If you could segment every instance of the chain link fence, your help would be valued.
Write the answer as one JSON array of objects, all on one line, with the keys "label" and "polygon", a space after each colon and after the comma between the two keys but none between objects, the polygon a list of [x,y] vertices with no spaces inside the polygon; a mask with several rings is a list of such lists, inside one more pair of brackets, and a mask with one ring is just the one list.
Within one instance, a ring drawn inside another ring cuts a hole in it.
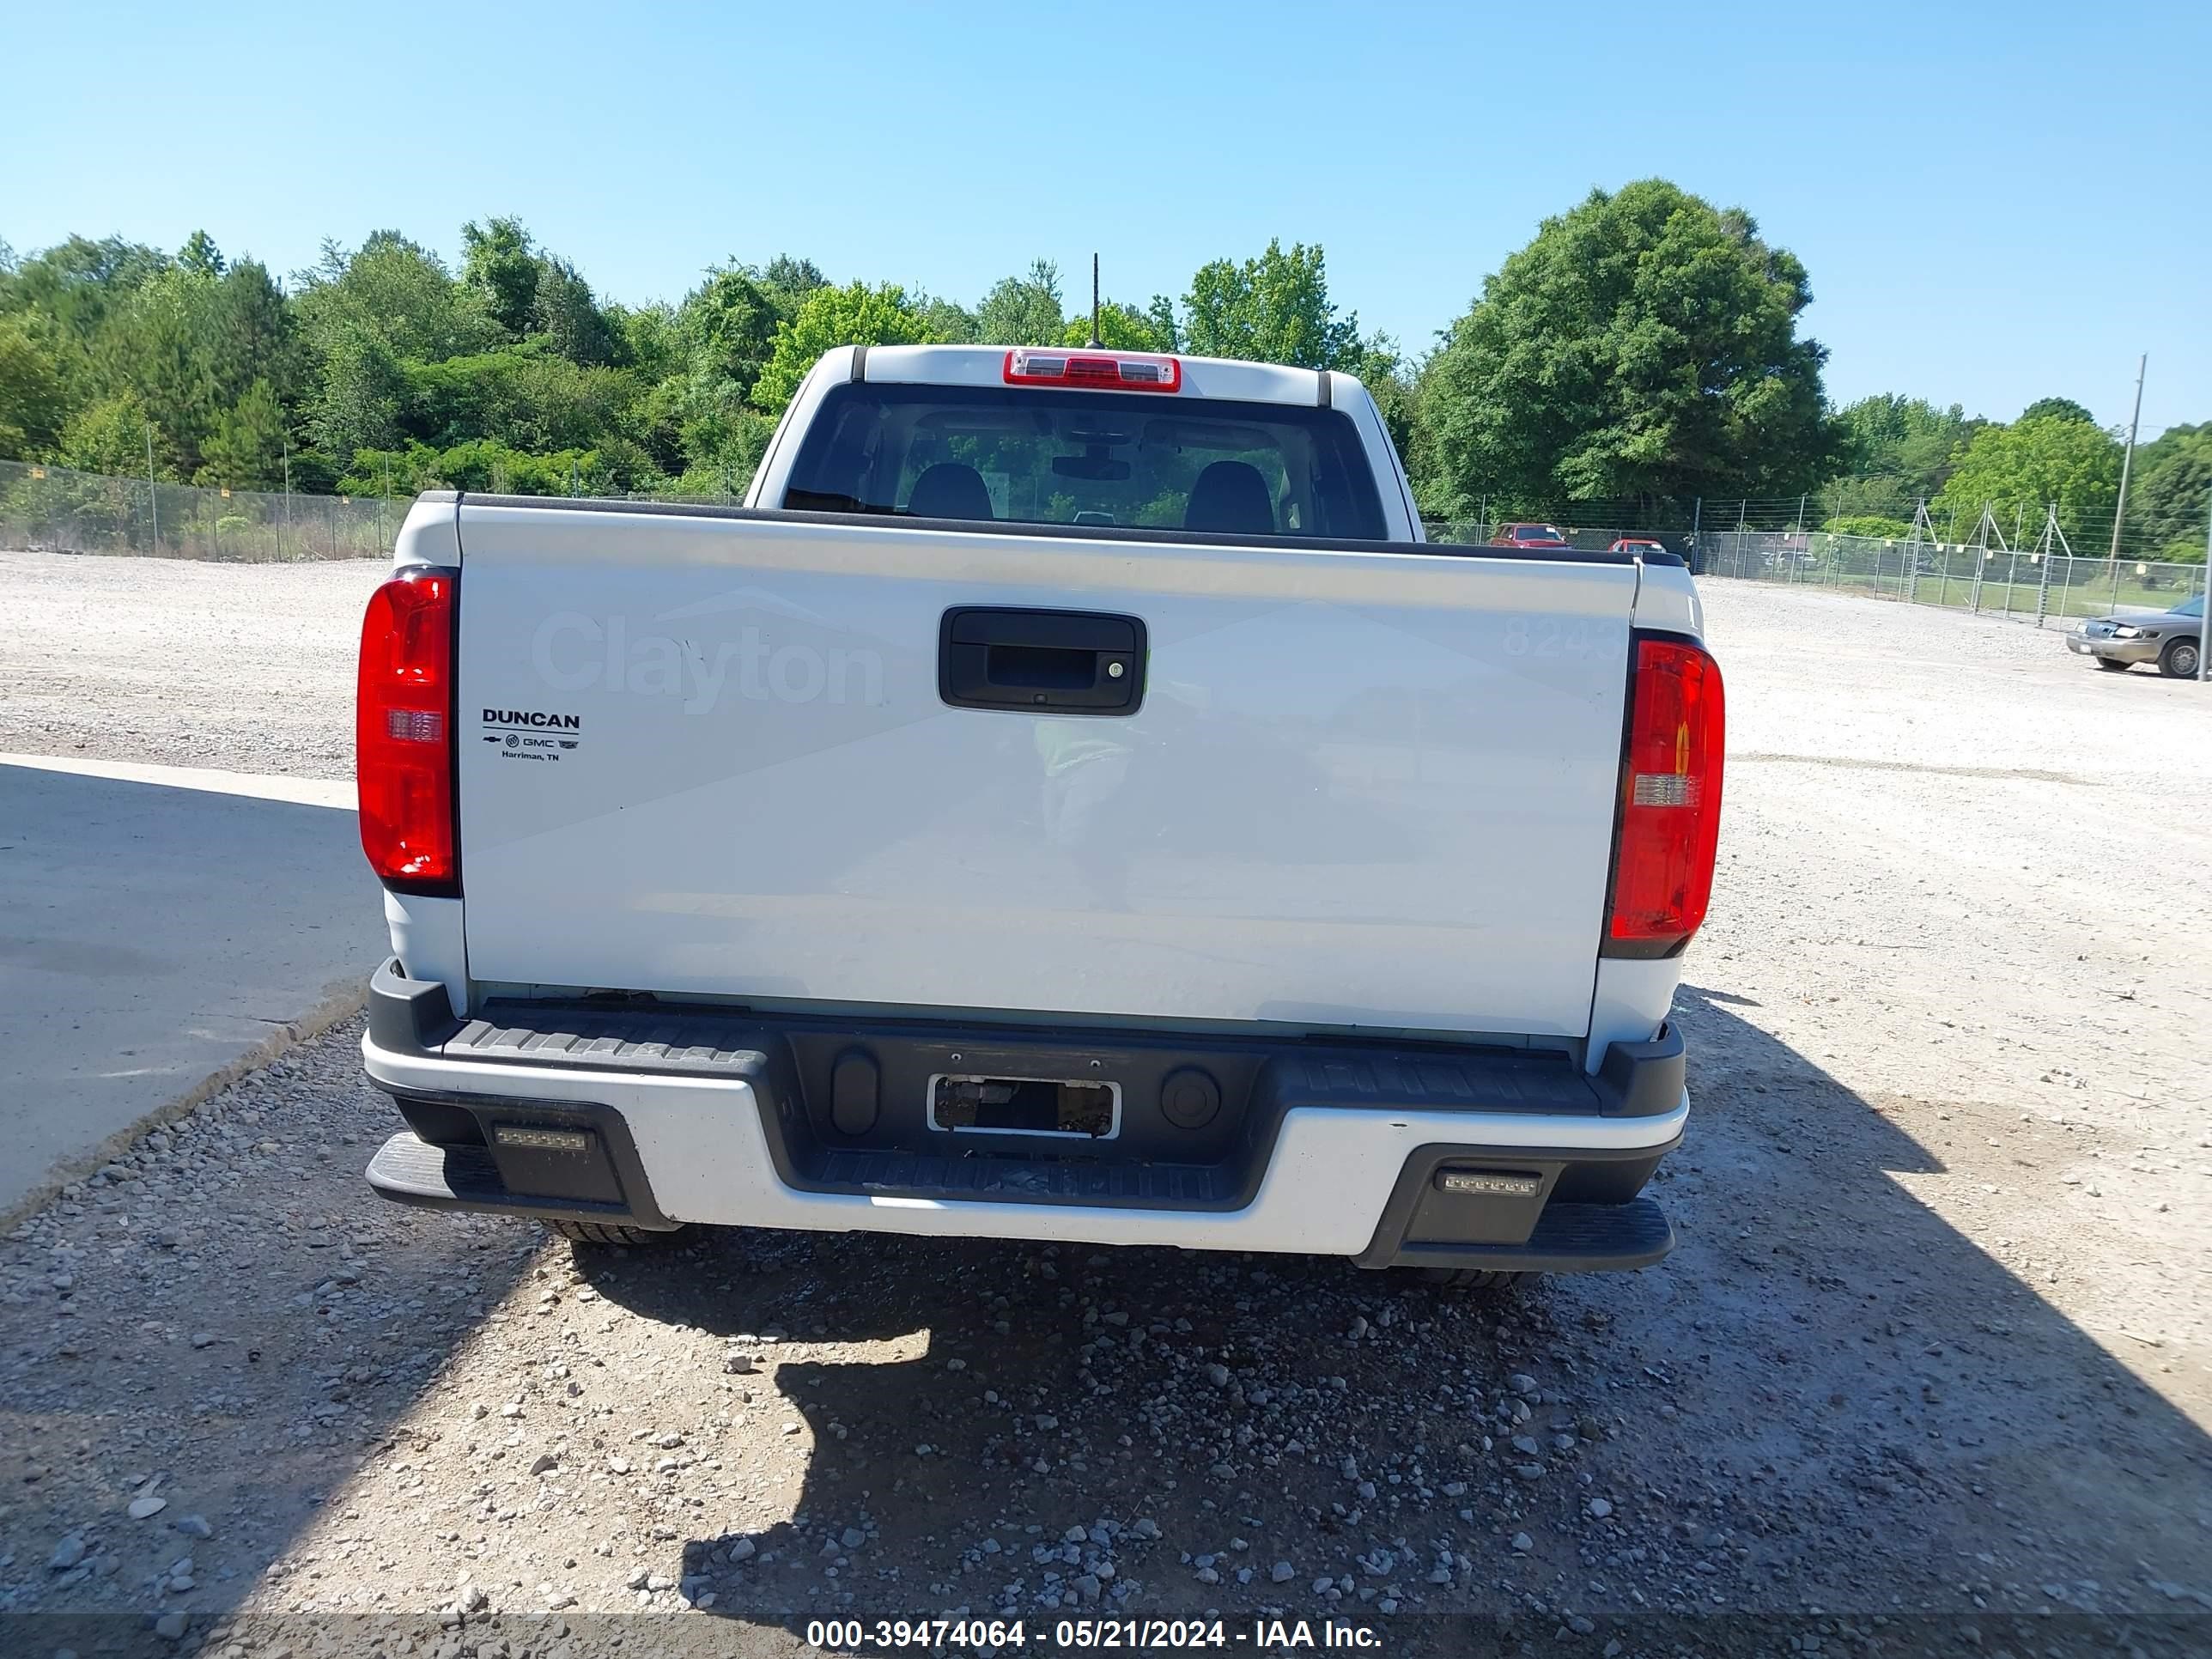
[{"label": "chain link fence", "polygon": [[250,562],[321,561],[387,556],[410,503],[408,500],[322,495],[204,488],[86,473],[59,467],[0,461],[0,548]]},{"label": "chain link fence", "polygon": [[[2057,555],[1967,544],[1839,535],[1804,527],[1821,503],[1804,497],[1764,501],[1698,502],[1686,513],[1605,502],[1586,504],[1594,523],[1553,521],[1574,547],[1598,551],[1623,538],[1656,542],[1704,574],[1823,587],[2035,622],[2106,616],[2120,610],[2164,611],[2205,590],[2204,565]],[[0,548],[252,562],[386,558],[410,500],[206,488],[81,472],[60,467],[0,461]],[[1462,544],[1489,544],[1509,520],[1480,517],[1427,522],[1431,540]]]},{"label": "chain link fence", "polygon": [[[2043,625],[2131,611],[2164,611],[2205,592],[2205,564],[2143,558],[2127,550],[2134,535],[2124,536],[2120,555],[2073,556],[2033,542],[2017,548],[2003,545],[2003,536],[1966,541],[1832,533],[1819,529],[1823,502],[1811,495],[1769,501],[1701,501],[1687,507],[1641,507],[1632,503],[1577,503],[1577,509],[1599,523],[1549,520],[1574,547],[1596,551],[1623,539],[1654,542],[1680,556],[1701,574],[1813,586],[1990,615]],[[1497,517],[1425,521],[1431,541],[1475,545],[1490,544],[1511,520]]]},{"label": "chain link fence", "polygon": [[2205,592],[2205,565],[2043,554],[2034,550],[1808,532],[1729,531],[1711,538],[1700,562],[1705,572],[1718,576],[1825,587],[2042,624],[2133,611],[2164,611]]}]

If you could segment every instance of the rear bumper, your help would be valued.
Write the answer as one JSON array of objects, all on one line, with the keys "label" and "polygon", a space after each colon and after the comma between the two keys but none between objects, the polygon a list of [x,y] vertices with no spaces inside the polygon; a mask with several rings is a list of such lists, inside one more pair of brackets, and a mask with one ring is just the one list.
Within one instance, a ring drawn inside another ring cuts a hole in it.
[{"label": "rear bumper", "polygon": [[[1648,1266],[1672,1247],[1672,1230],[1641,1188],[1680,1139],[1687,1116],[1679,1037],[1616,1048],[1595,1079],[1517,1053],[1189,1041],[1148,1034],[886,1026],[839,1030],[720,1010],[513,1005],[495,1019],[527,1010],[544,1029],[453,1019],[441,986],[404,980],[389,963],[373,981],[365,1066],[410,1125],[376,1155],[368,1179],[381,1194],[404,1202],[668,1227],[687,1223],[1346,1255],[1369,1267],[1404,1264],[1566,1271]],[[940,1049],[992,1073],[1066,1076],[1098,1058],[1105,1076],[1126,1078],[1123,1140],[1070,1146],[909,1131],[896,1120],[914,1075]],[[1224,1121],[1186,1133],[1150,1119],[1158,1077],[1196,1060],[1224,1079]],[[869,1075],[892,1082],[883,1112],[857,1115],[816,1052],[872,1056]]]}]

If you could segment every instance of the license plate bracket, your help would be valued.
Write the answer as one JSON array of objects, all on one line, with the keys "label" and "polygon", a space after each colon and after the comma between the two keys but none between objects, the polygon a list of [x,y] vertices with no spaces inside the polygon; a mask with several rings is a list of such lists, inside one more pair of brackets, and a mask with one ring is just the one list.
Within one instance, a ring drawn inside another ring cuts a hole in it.
[{"label": "license plate bracket", "polygon": [[1110,1081],[935,1073],[928,1082],[927,1122],[932,1130],[948,1133],[1027,1135],[1078,1140],[1101,1140],[1116,1138],[1121,1126],[1121,1085]]}]

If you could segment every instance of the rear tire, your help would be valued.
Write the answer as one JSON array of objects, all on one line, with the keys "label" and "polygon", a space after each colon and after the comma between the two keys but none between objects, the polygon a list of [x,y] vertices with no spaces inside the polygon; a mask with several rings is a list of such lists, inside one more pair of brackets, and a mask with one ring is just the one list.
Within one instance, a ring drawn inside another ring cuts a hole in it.
[{"label": "rear tire", "polygon": [[670,1232],[648,1230],[622,1224],[600,1224],[560,1218],[544,1218],[542,1223],[550,1231],[576,1244],[598,1247],[615,1246],[637,1248],[673,1237]]},{"label": "rear tire", "polygon": [[2097,667],[2108,672],[2126,672],[2131,665],[2126,662],[2100,656],[2092,658]]},{"label": "rear tire", "polygon": [[2168,678],[2189,679],[2197,678],[2200,664],[2198,641],[2185,637],[2174,639],[2168,644],[2160,659],[2160,672]]}]

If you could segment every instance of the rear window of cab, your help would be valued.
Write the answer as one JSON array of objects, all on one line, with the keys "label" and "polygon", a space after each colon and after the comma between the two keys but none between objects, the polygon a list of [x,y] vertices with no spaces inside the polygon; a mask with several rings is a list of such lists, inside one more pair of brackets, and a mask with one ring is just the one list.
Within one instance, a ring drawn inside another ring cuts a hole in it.
[{"label": "rear window of cab", "polygon": [[787,509],[1028,524],[1135,526],[1243,535],[1382,539],[1388,535],[1378,492],[1356,428],[1340,410],[1024,386],[950,386],[874,383],[833,387],[808,427],[783,502]]}]

